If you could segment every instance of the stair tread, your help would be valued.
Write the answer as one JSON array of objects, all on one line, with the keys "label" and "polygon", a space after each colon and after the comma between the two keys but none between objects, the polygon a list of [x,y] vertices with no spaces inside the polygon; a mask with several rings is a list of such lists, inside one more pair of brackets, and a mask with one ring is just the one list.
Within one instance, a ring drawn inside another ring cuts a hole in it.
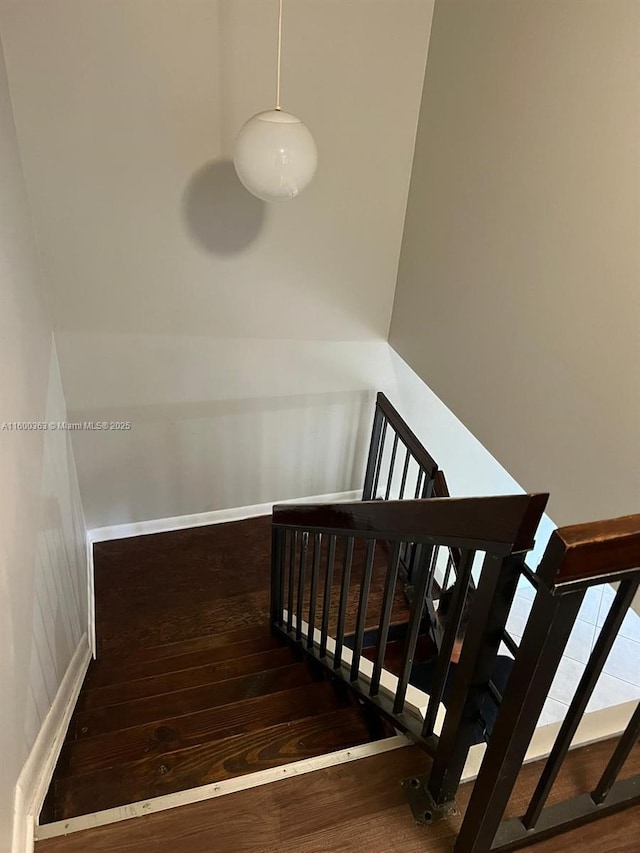
[{"label": "stair tread", "polygon": [[[90,666],[47,799],[43,821],[91,812],[232,777],[386,736],[372,711],[354,704],[351,693],[341,685],[327,684],[321,668],[306,660],[274,667],[274,655],[282,655],[282,643],[271,633],[269,619],[271,517],[97,545],[94,554],[99,660]],[[355,546],[346,616],[348,631],[355,627],[359,603],[354,590],[365,568],[366,545],[359,542]],[[376,613],[382,593],[388,555],[376,554],[370,611]],[[237,661],[270,651],[268,669],[253,674],[234,671]],[[335,626],[341,579],[338,559],[331,589],[330,626]],[[394,605],[400,614],[409,611],[400,593]],[[324,568],[328,541],[322,543]]]},{"label": "stair tread", "polygon": [[249,655],[170,672],[155,674],[122,683],[93,687],[82,691],[77,707],[81,711],[112,705],[120,704],[136,699],[169,693],[198,686],[227,680],[244,675],[257,673],[266,670],[275,669],[295,661],[296,657],[293,649],[287,645]]},{"label": "stair tread", "polygon": [[370,734],[359,709],[351,707],[290,722],[282,723],[259,730],[236,735],[213,742],[174,751],[82,775],[56,780],[56,820],[64,819],[126,804],[275,767],[370,741]]},{"label": "stair tread", "polygon": [[[406,646],[403,640],[398,640],[388,643],[385,650],[384,663],[384,668],[396,675],[400,675],[406,652]],[[436,649],[430,637],[422,634],[418,639],[414,653],[414,662],[430,660],[437,653]],[[377,650],[375,646],[368,646],[362,650],[362,656],[372,661],[375,660]]]},{"label": "stair tread", "polygon": [[244,733],[269,726],[346,707],[349,701],[337,692],[328,682],[322,681],[217,707],[132,728],[70,742],[66,744],[61,755],[57,773],[60,778],[104,769],[139,759]]},{"label": "stair tread", "polygon": [[205,664],[238,658],[281,647],[282,641],[269,634],[258,638],[222,645],[217,644],[189,651],[184,651],[174,648],[183,644],[172,644],[173,654],[146,661],[135,660],[131,661],[120,656],[116,659],[109,657],[92,662],[83,686],[85,690],[139,679],[170,672],[187,669]]},{"label": "stair tread", "polygon": [[262,640],[267,641],[272,636],[265,624],[261,624],[236,630],[207,634],[192,638],[163,644],[147,646],[140,646],[101,654],[97,663],[115,664],[119,661],[125,661],[130,664],[139,662],[156,660],[181,654],[228,646],[251,640]]},{"label": "stair tread", "polygon": [[318,677],[305,662],[301,662],[270,669],[257,673],[154,696],[137,699],[122,703],[75,713],[70,732],[70,738],[82,738],[133,727],[195,712],[283,690],[317,681]]}]

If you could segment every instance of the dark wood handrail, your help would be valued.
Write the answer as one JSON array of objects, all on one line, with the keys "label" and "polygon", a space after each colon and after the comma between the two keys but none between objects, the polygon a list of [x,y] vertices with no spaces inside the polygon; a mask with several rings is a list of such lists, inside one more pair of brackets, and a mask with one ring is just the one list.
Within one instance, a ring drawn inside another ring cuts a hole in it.
[{"label": "dark wood handrail", "polygon": [[346,532],[364,538],[382,538],[392,541],[408,541],[485,550],[498,554],[526,551],[533,547],[535,533],[548,499],[548,494],[521,495],[475,498],[438,498],[418,500],[368,501],[319,505],[276,505],[273,509],[273,524],[279,526],[339,533]]},{"label": "dark wood handrail", "polygon": [[441,469],[438,469],[435,475],[434,482],[433,496],[439,498],[450,498],[450,493],[445,474]]},{"label": "dark wood handrail", "polygon": [[[441,469],[438,469],[435,475],[433,491],[433,496],[437,498],[450,498],[450,493],[445,474]],[[451,548],[450,551],[451,559],[456,570],[457,571],[459,567],[461,558],[461,551],[456,548]]]},{"label": "dark wood handrail", "polygon": [[438,468],[437,464],[427,451],[414,433],[389,400],[382,392],[378,392],[376,402],[377,408],[379,408],[387,421],[398,434],[419,465],[433,477]]},{"label": "dark wood handrail", "polygon": [[634,570],[640,569],[640,513],[612,519],[575,525],[557,529],[552,535],[537,573],[547,584],[559,588],[584,581],[599,582],[610,580]]}]

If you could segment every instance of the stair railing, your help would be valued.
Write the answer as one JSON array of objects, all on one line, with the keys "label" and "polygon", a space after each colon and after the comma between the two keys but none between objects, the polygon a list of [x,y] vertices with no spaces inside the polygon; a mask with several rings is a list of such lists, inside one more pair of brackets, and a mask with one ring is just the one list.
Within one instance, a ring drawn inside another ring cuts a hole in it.
[{"label": "stair railing", "polygon": [[438,466],[406,422],[383,393],[379,392],[377,397],[363,490],[363,500],[388,499],[421,498],[428,498],[434,495]]},{"label": "stair railing", "polygon": [[[383,393],[379,392],[377,396],[362,495],[363,500],[417,499],[437,496],[436,487],[442,484],[442,475],[437,464],[405,421]],[[400,572],[410,599],[413,593],[412,576],[416,553],[416,543],[404,542],[400,548]],[[428,590],[428,598],[432,597]]]},{"label": "stair railing", "polygon": [[[500,711],[455,845],[455,853],[501,853],[531,844],[640,802],[640,776],[619,781],[619,773],[640,735],[640,704],[634,713],[593,791],[547,806],[548,798],[626,615],[640,584],[640,514],[611,520],[556,529],[536,573],[525,572],[536,591],[536,595],[500,707]],[[619,581],[619,587],[526,811],[521,817],[503,821],[503,817],[541,713],[587,590],[593,586]],[[455,779],[450,786],[440,785],[441,804],[453,792]],[[497,601],[491,609],[501,610]]]},{"label": "stair railing", "polygon": [[[386,396],[380,391],[377,396],[363,489],[363,500],[400,500],[450,496],[445,474]],[[438,572],[434,572],[430,585],[426,592],[427,609],[433,637],[437,637],[435,626],[435,612],[432,603],[456,576],[461,554],[458,550],[453,548],[441,555]],[[400,576],[405,584],[405,592],[410,602],[413,598],[414,590],[413,570],[417,555],[417,545],[413,542],[402,542],[400,548]]]},{"label": "stair railing", "polygon": [[[531,547],[548,495],[515,495],[505,497],[372,501],[324,505],[274,506],[272,530],[271,629],[315,660],[434,757],[432,779],[427,784],[428,801],[422,817],[428,820],[451,809],[449,792],[459,784],[476,725],[478,707],[488,687],[508,615],[524,565],[524,555]],[[454,591],[425,713],[405,701],[427,592],[441,549],[458,549],[460,558]],[[414,571],[415,592],[409,615],[402,666],[396,679],[383,669],[403,541],[415,543],[417,550]],[[452,680],[452,700],[444,714],[441,705],[450,670],[450,662],[476,560],[481,563],[480,580],[460,658]],[[362,662],[363,640],[368,617],[377,624],[374,663]],[[373,614],[370,595],[374,566],[385,575],[379,606]],[[344,646],[347,627],[356,628],[353,649]],[[363,560],[353,563],[356,552]]]}]

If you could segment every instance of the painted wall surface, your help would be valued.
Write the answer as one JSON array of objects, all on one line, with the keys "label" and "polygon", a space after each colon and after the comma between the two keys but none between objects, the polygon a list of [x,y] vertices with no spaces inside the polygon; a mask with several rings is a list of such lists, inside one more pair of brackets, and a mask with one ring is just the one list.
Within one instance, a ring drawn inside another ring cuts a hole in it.
[{"label": "painted wall surface", "polygon": [[114,352],[112,337],[95,335],[86,341],[94,356],[92,376],[85,375],[85,364],[72,356],[77,350],[64,335],[60,345],[68,383],[80,393],[83,408],[72,411],[73,420],[131,422],[131,431],[79,432],[73,434],[78,467],[96,488],[85,487],[90,505],[89,527],[161,518],[346,490],[362,487],[364,458],[371,425],[374,389],[390,375],[386,342],[261,341],[249,339],[220,340],[179,336],[120,336],[118,349]]},{"label": "painted wall surface", "polygon": [[0,753],[3,762],[0,774],[0,852],[7,853],[11,848],[14,790],[16,782],[75,650],[86,629],[85,530],[69,436],[67,432],[10,429],[8,423],[66,421],[66,411],[51,328],[41,287],[40,271],[23,178],[3,58],[0,50],[0,529]]},{"label": "painted wall surface", "polygon": [[[455,497],[465,497],[518,494],[524,491],[521,485],[510,475],[481,443],[393,349],[389,346],[389,359],[393,377],[384,390],[391,401],[445,474],[451,495]],[[535,568],[547,545],[550,535],[556,526],[548,515],[544,515],[537,531],[535,547],[527,557],[529,567]],[[387,470],[383,462],[383,473]]]},{"label": "painted wall surface", "polygon": [[314,133],[319,149],[319,170],[313,183],[295,203],[266,204],[249,195],[238,182],[231,163],[234,136],[250,115],[273,106],[277,0],[5,0],[0,16],[19,135],[43,263],[51,291],[56,338],[70,414],[74,420],[131,420],[131,431],[75,433],[73,439],[89,527],[178,515],[360,486],[361,462],[353,453],[360,440],[357,425],[345,455],[339,431],[353,422],[379,385],[379,352],[388,335],[432,8],[431,0],[313,0],[285,3],[282,107],[300,115]]},{"label": "painted wall surface", "polygon": [[438,0],[434,15],[390,337],[391,344],[527,491],[551,491],[550,514],[560,525],[640,512],[640,161],[640,6],[635,0],[526,2],[510,0]]}]

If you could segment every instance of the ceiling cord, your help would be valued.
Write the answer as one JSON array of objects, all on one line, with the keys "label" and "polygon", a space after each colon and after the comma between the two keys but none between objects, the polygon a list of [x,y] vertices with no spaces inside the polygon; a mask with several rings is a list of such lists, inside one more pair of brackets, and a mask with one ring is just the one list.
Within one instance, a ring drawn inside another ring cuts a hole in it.
[{"label": "ceiling cord", "polygon": [[279,0],[278,31],[277,69],[276,94],[276,105],[275,109],[279,111],[281,110],[280,99],[281,64],[282,36],[282,24],[283,0]]}]

